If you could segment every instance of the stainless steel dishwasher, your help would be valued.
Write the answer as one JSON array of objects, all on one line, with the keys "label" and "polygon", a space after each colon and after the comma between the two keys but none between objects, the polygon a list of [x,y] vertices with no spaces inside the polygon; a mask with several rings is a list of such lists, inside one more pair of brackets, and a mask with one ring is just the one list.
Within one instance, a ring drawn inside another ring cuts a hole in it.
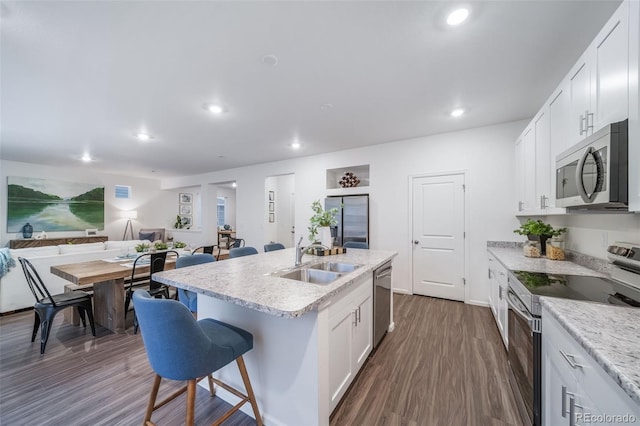
[{"label": "stainless steel dishwasher", "polygon": [[373,339],[374,348],[377,347],[387,331],[390,324],[390,309],[391,287],[391,279],[392,269],[391,260],[378,268],[373,272],[374,282],[374,312]]}]

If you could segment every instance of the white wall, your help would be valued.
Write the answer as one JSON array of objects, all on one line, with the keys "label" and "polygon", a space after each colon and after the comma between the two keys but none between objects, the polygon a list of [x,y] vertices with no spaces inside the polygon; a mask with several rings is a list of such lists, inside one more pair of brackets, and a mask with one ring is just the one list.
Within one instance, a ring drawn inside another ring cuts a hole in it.
[{"label": "white wall", "polygon": [[519,121],[504,124],[318,155],[198,175],[163,180],[162,187],[167,189],[225,181],[237,181],[237,230],[249,246],[260,247],[267,242],[264,222],[265,179],[270,176],[295,173],[295,223],[298,235],[307,239],[308,220],[311,215],[310,204],[316,199],[322,199],[326,194],[326,169],[363,164],[370,164],[370,187],[362,187],[362,192],[370,193],[370,228],[372,249],[392,249],[400,253],[394,262],[394,287],[397,291],[411,292],[411,238],[409,226],[409,176],[418,174],[466,170],[468,178],[467,187],[470,213],[468,234],[470,248],[467,283],[470,287],[468,302],[484,304],[487,300],[486,265],[486,240],[515,240],[512,232],[518,225],[512,206],[515,192],[513,143],[528,121]]},{"label": "white wall", "polygon": [[[295,182],[295,176],[292,174],[277,176],[270,176],[265,179],[265,241],[282,243],[286,247],[293,247],[292,240],[291,228],[295,221],[294,214],[292,214],[291,203],[294,202]],[[269,204],[268,195],[269,191],[274,191],[274,222],[269,222]]]},{"label": "white wall", "polygon": [[[68,181],[78,181],[105,186],[105,229],[97,233],[101,235],[107,235],[110,240],[122,240],[127,219],[119,217],[122,210],[137,210],[138,218],[133,221],[134,237],[137,238],[137,233],[141,227],[159,227],[172,228],[175,218],[178,197],[171,191],[160,190],[160,180],[138,178],[100,173],[91,170],[90,166],[73,169],[46,166],[1,160],[0,165],[0,175],[2,179],[0,186],[0,202],[1,246],[6,245],[9,240],[22,238],[21,233],[7,233],[6,193],[8,176],[17,176]],[[127,185],[132,187],[132,199],[116,199],[114,185]],[[48,238],[63,237],[76,237],[85,235],[85,231],[71,231],[69,232],[47,232]]]},{"label": "white wall", "polygon": [[568,227],[568,232],[564,234],[565,248],[599,258],[606,259],[606,247],[618,241],[640,244],[640,214],[598,214],[588,213],[586,214],[572,214],[564,216],[549,216],[542,219],[555,227]]}]

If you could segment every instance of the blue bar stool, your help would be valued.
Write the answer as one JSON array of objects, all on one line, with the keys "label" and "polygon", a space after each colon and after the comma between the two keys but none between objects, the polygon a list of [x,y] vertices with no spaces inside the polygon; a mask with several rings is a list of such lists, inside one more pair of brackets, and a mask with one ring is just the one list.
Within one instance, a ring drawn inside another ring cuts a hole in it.
[{"label": "blue bar stool", "polygon": [[[144,420],[144,425],[153,425],[151,418],[153,412],[187,391],[186,425],[193,426],[195,415],[195,399],[197,382],[203,378],[208,377],[210,392],[214,395],[214,383],[220,386],[239,397],[241,401],[221,416],[214,424],[218,425],[223,422],[247,402],[251,404],[257,425],[262,426],[262,421],[242,355],[253,348],[253,337],[251,333],[228,324],[209,318],[196,321],[187,307],[173,299],[155,299],[145,290],[137,290],[132,297],[149,363],[156,374]],[[246,391],[246,395],[212,377],[212,373],[236,360]],[[156,403],[159,388],[163,378],[173,380],[187,381],[187,385],[160,402]]]}]

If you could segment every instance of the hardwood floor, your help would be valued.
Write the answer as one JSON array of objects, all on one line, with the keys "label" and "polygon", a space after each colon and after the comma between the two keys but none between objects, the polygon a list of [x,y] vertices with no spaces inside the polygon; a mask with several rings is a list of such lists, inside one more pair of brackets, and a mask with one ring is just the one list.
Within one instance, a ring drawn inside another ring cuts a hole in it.
[{"label": "hardwood floor", "polygon": [[509,369],[505,350],[489,309],[445,300],[418,296],[394,295],[394,312],[395,330],[387,335],[361,372],[343,401],[332,415],[331,426],[346,425],[522,425],[508,379]]},{"label": "hardwood floor", "polygon": [[[515,404],[508,382],[506,355],[489,309],[420,296],[394,295],[396,330],[387,335],[375,354],[367,363],[341,405],[332,416],[331,425],[520,425]],[[89,330],[62,322],[63,314],[57,317],[44,356],[39,356],[39,341],[30,343],[33,311],[0,317],[0,425],[141,425],[153,378],[140,335],[133,335],[132,328],[127,328],[127,334],[113,334],[98,326],[95,340]],[[197,389],[196,424],[209,424],[230,407],[223,400],[210,397],[206,389]],[[153,418],[160,425],[175,425],[184,423],[185,405],[184,395],[156,412]],[[254,425],[253,420],[242,413],[235,413],[225,425]],[[164,381],[159,398],[179,387],[179,383]]]}]

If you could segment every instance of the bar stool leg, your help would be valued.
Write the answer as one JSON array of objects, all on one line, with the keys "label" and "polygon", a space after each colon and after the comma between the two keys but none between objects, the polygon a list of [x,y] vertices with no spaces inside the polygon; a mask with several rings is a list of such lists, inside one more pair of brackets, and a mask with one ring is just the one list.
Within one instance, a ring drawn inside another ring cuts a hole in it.
[{"label": "bar stool leg", "polygon": [[151,417],[154,410],[155,403],[159,389],[161,383],[162,377],[156,374],[149,399],[144,421],[143,426],[151,422]]},{"label": "bar stool leg", "polygon": [[193,379],[188,381],[187,388],[187,409],[185,425],[190,426],[194,426],[194,411],[195,405],[196,385],[196,381],[197,380]]},{"label": "bar stool leg", "polygon": [[245,386],[246,391],[250,401],[254,414],[256,420],[256,424],[259,426],[263,425],[256,400],[250,381],[243,358],[241,355],[236,360],[239,369]]}]

